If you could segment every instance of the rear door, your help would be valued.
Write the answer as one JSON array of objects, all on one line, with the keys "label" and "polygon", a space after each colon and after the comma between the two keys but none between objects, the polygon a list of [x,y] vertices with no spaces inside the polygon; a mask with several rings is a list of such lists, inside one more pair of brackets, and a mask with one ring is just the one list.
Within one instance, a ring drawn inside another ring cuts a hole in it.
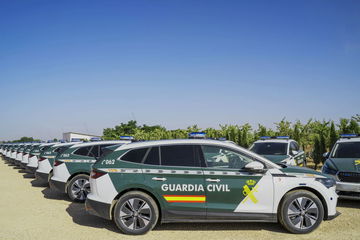
[{"label": "rear door", "polygon": [[205,219],[206,215],[205,209],[206,203],[203,172],[200,165],[198,150],[198,146],[192,145],[168,145],[159,147],[152,147],[149,151],[143,165],[143,173],[145,177],[145,183],[154,190],[161,204],[163,212],[163,221],[182,220],[188,220],[197,219],[195,220]]},{"label": "rear door", "polygon": [[255,160],[243,153],[228,148],[208,145],[201,146],[203,158],[207,167],[203,168],[206,187],[206,199],[207,219],[212,220],[249,220],[268,219],[273,217],[273,184],[272,177],[269,172],[259,173],[254,173],[248,172],[243,169],[246,164]]}]

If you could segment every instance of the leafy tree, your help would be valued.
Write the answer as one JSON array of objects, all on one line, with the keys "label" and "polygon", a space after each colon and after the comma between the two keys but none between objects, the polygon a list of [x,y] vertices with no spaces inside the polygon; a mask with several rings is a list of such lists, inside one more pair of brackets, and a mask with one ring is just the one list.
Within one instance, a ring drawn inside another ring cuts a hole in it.
[{"label": "leafy tree", "polygon": [[338,138],[338,135],[336,131],[334,122],[333,121],[331,122],[330,131],[329,137],[330,143],[329,142],[330,150],[334,145]]}]

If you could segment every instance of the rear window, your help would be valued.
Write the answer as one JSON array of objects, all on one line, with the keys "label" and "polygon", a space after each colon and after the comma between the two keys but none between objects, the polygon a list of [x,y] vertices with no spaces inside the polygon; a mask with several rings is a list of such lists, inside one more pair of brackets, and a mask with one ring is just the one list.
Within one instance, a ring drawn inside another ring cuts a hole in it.
[{"label": "rear window", "polygon": [[148,149],[149,148],[141,148],[139,149],[135,149],[131,150],[125,154],[125,155],[121,157],[121,160],[137,163],[141,163],[144,158],[146,153]]},{"label": "rear window", "polygon": [[255,143],[251,149],[250,150],[258,154],[263,155],[286,155],[287,153],[287,143],[280,143],[268,142],[264,142],[262,143]]},{"label": "rear window", "polygon": [[173,145],[169,146],[162,146],[161,149],[161,165],[168,166],[180,166],[195,167],[199,167],[199,161],[196,161],[195,153],[194,151],[194,147],[191,145]]},{"label": "rear window", "polygon": [[86,147],[82,147],[75,151],[74,154],[84,156],[88,156],[89,151],[90,151],[92,146],[88,146]]},{"label": "rear window", "polygon": [[336,146],[332,155],[333,158],[360,158],[360,142],[349,142],[347,143],[338,143]]}]

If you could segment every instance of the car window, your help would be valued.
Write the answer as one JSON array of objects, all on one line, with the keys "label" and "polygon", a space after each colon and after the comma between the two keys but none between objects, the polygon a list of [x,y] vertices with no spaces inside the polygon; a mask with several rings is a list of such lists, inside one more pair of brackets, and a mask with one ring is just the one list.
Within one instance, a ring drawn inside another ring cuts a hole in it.
[{"label": "car window", "polygon": [[161,165],[166,166],[180,166],[195,167],[199,167],[200,165],[198,160],[195,156],[194,146],[190,145],[173,145],[169,146],[161,146]]},{"label": "car window", "polygon": [[82,147],[75,151],[74,154],[84,156],[88,156],[89,151],[90,151],[92,146],[88,146],[86,147]]},{"label": "car window", "polygon": [[149,148],[140,148],[138,149],[134,149],[129,151],[121,157],[121,160],[126,161],[137,163],[141,163],[143,160],[148,149]]},{"label": "car window", "polygon": [[146,158],[144,162],[144,164],[156,165],[160,165],[159,152],[159,147],[152,147]]},{"label": "car window", "polygon": [[332,157],[337,158],[360,158],[360,142],[349,142],[345,143],[338,143],[335,148],[332,154]]},{"label": "car window", "polygon": [[258,154],[263,155],[286,155],[287,153],[287,143],[283,143],[267,142],[261,142],[259,143],[254,143],[253,147],[250,150]]},{"label": "car window", "polygon": [[104,149],[105,149],[110,146],[115,145],[113,144],[102,144],[104,145],[99,145],[99,151],[98,155],[99,157],[103,155]]},{"label": "car window", "polygon": [[92,147],[88,155],[88,156],[93,157],[95,158],[99,156],[99,145],[96,145],[92,146]]},{"label": "car window", "polygon": [[245,165],[253,161],[255,161],[249,157],[242,154],[226,148],[214,146],[205,146],[205,145],[201,147],[205,161],[208,167],[226,168],[235,169],[241,169],[245,167]]}]

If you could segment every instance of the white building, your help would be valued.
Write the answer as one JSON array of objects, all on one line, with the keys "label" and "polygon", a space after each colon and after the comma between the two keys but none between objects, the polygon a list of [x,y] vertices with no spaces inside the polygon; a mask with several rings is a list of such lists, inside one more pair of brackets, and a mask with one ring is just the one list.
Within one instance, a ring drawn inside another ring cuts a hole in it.
[{"label": "white building", "polygon": [[67,133],[63,133],[63,140],[71,142],[70,141],[73,139],[84,139],[89,140],[94,137],[99,137],[99,136],[87,134],[71,132],[65,132]]}]

